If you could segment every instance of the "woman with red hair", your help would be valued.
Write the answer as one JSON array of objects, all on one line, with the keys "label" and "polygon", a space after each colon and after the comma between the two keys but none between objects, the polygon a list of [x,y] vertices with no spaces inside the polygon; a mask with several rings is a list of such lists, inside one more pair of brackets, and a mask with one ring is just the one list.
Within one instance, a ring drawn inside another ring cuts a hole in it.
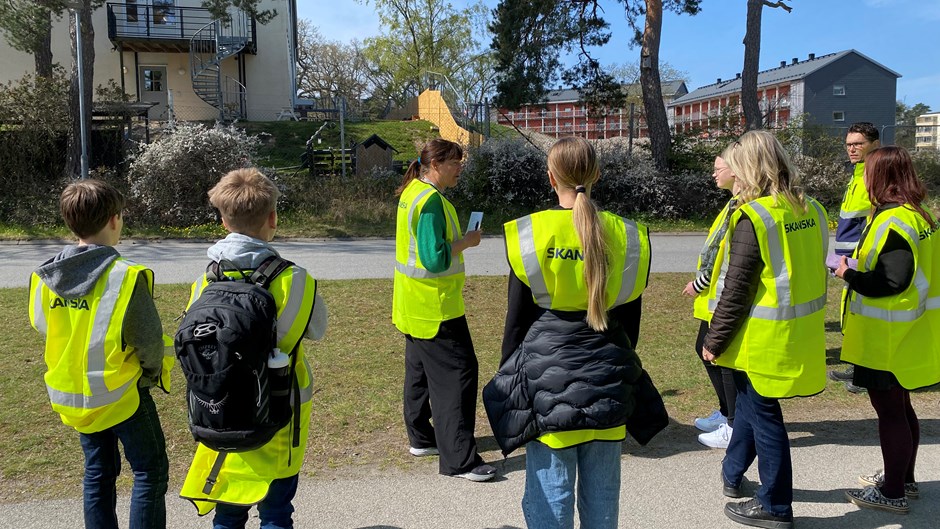
[{"label": "woman with red hair", "polygon": [[934,215],[925,209],[926,188],[916,175],[909,152],[899,147],[882,147],[867,155],[864,178],[873,209],[852,260],[840,257],[835,274],[846,282],[843,298],[843,360],[856,365],[852,384],[866,388],[877,417],[884,469],[858,478],[865,488],[846,491],[847,499],[859,506],[903,514],[909,513],[908,498],[918,498],[919,491],[914,474],[919,438],[919,422],[911,404],[910,391],[940,382],[940,334],[936,330],[940,320],[940,260],[934,235],[938,225]]}]

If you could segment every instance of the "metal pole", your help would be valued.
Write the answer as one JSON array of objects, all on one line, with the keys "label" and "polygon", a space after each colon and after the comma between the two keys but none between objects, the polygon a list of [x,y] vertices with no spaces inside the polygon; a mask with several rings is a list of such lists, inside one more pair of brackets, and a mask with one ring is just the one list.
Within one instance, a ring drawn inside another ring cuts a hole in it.
[{"label": "metal pole", "polygon": [[339,102],[340,104],[339,112],[341,144],[340,147],[342,171],[342,176],[344,180],[347,174],[346,165],[345,127],[344,118],[346,102],[345,97],[341,97]]},{"label": "metal pole", "polygon": [[79,101],[81,145],[81,179],[87,179],[89,171],[87,135],[87,128],[84,95],[84,75],[82,45],[82,31],[80,17],[80,11],[76,9],[74,12],[75,16],[76,36],[77,62]]}]

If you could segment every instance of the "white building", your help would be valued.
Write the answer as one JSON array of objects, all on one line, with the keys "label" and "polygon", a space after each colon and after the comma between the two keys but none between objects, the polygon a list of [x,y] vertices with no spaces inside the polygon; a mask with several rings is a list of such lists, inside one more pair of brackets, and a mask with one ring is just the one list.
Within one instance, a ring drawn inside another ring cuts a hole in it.
[{"label": "white building", "polygon": [[[94,86],[105,85],[111,79],[136,101],[151,101],[157,103],[150,111],[150,119],[166,119],[170,103],[178,119],[191,120],[234,119],[273,120],[284,110],[292,108],[295,94],[296,0],[262,0],[260,9],[276,9],[278,15],[264,26],[240,11],[230,13],[233,19],[227,24],[213,19],[199,0],[124,0],[107,3],[92,13],[95,38]],[[0,83],[18,79],[35,69],[32,55],[13,50],[0,34]],[[72,66],[68,26],[75,19],[67,15],[53,21],[52,36],[53,60],[67,68]]]}]

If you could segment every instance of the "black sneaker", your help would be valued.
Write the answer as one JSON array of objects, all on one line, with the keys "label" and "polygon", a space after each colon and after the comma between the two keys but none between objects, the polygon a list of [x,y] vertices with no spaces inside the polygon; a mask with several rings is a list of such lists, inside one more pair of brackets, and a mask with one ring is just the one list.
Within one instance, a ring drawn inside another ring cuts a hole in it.
[{"label": "black sneaker", "polygon": [[759,501],[755,497],[744,502],[736,503],[727,503],[724,510],[727,517],[736,522],[745,525],[770,529],[793,529],[793,519],[792,515],[786,516],[775,516],[764,510]]},{"label": "black sneaker", "polygon": [[828,374],[829,378],[834,381],[851,383],[853,379],[854,375],[854,366],[850,365],[845,369],[841,371],[832,370]]},{"label": "black sneaker", "polygon": [[455,476],[475,482],[482,482],[490,480],[496,476],[496,468],[490,465],[484,463],[476,467],[468,473],[458,474]]},{"label": "black sneaker", "polygon": [[854,394],[866,393],[867,389],[863,387],[855,385],[850,381],[845,382],[845,386],[846,390]]},{"label": "black sneaker", "polygon": [[723,487],[723,495],[729,498],[737,499],[745,497],[742,491],[744,483],[744,479],[739,485],[735,486],[731,485],[725,478],[722,470],[721,475],[721,479]]}]

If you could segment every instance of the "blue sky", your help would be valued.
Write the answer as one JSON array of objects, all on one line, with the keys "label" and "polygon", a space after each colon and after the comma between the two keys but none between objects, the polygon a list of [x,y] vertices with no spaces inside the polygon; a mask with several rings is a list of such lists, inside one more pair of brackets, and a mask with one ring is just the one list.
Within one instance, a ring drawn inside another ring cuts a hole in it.
[{"label": "blue sky", "polygon": [[[818,56],[853,48],[903,76],[898,81],[897,98],[909,105],[923,103],[940,112],[940,46],[936,43],[940,30],[940,0],[791,0],[793,11],[789,14],[781,9],[764,8],[760,68],[765,70],[796,57],[804,61],[811,52]],[[690,90],[715,82],[716,78],[729,79],[742,69],[746,6],[746,0],[703,0],[701,13],[693,17],[668,14],[664,17],[661,59],[688,73]],[[362,40],[381,31],[372,5],[350,0],[299,0],[299,16],[312,21],[326,38],[345,42],[355,38]],[[629,31],[619,4],[611,0],[603,2],[614,31],[612,40],[597,56],[603,63],[628,63],[636,61],[640,50],[629,47]],[[466,5],[465,0],[452,0],[455,6]],[[496,0],[485,0],[488,6],[496,6]]]}]

